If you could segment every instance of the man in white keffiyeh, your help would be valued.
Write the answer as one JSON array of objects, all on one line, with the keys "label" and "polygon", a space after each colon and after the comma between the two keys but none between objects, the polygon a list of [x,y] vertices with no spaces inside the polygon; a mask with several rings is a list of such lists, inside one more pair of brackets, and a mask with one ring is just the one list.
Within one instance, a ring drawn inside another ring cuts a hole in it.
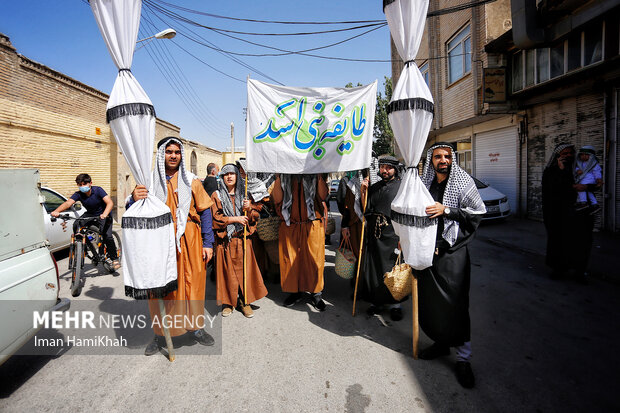
[{"label": "man in white keffiyeh", "polygon": [[470,264],[468,244],[472,239],[486,209],[472,178],[454,162],[454,149],[450,143],[438,143],[429,148],[423,174],[421,178],[436,203],[425,208],[429,218],[438,219],[436,249],[432,266],[417,273],[419,288],[419,310],[420,324],[425,333],[435,342],[432,346],[420,352],[420,359],[431,359],[450,354],[450,347],[456,347],[456,375],[459,382],[465,388],[473,388],[475,381],[470,362],[471,352],[469,306]]},{"label": "man in white keffiyeh", "polygon": [[[211,209],[212,201],[206,193],[199,179],[185,169],[183,145],[179,138],[168,137],[159,141],[152,183],[150,192],[164,202],[170,209],[175,227],[177,255],[177,271],[178,289],[169,293],[164,299],[167,315],[185,320],[182,326],[175,326],[169,329],[172,337],[192,333],[197,342],[204,345],[214,345],[214,339],[202,329],[200,325],[193,322],[204,316],[204,307],[206,272],[205,262],[212,258],[214,239],[213,235]],[[146,355],[156,354],[163,345],[163,332],[159,318],[160,311],[156,300],[148,300],[156,336],[144,351]],[[130,203],[146,198],[148,192],[144,186],[138,186],[133,191]]]}]

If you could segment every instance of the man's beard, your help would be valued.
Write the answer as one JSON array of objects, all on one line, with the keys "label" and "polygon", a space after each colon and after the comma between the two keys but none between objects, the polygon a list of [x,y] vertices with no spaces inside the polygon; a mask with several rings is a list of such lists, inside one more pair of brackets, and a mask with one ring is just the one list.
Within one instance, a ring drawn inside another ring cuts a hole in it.
[{"label": "man's beard", "polygon": [[390,175],[390,174],[386,172],[387,173],[381,173],[380,175],[383,181],[389,181],[393,179],[395,175]]},{"label": "man's beard", "polygon": [[446,165],[448,166],[439,166],[435,167],[435,171],[438,173],[447,174],[449,173],[451,169],[451,165]]}]

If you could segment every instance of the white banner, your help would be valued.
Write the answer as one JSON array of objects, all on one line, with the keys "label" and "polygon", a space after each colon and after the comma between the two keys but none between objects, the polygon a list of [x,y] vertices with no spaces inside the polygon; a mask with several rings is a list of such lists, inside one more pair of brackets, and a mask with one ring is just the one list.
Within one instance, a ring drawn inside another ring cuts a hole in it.
[{"label": "white banner", "polygon": [[369,167],[371,160],[375,110],[377,81],[365,86],[353,88],[308,88],[286,87],[268,84],[252,79],[248,79],[248,99],[246,137],[246,154],[248,165],[248,170],[256,172],[271,172],[292,174],[311,173],[322,173],[357,170]]}]

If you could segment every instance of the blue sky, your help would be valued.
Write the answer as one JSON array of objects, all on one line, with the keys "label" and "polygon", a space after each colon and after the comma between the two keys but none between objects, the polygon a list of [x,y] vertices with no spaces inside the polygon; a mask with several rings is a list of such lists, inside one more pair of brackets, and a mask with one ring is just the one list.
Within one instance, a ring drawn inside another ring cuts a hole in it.
[{"label": "blue sky", "polygon": [[[341,87],[349,82],[366,84],[379,79],[379,90],[383,91],[383,77],[390,75],[390,63],[346,62],[294,55],[290,56],[260,57],[235,56],[272,80],[235,62],[225,55],[195,43],[183,36],[201,36],[205,41],[227,51],[258,54],[275,52],[245,43],[203,28],[182,25],[160,12],[153,11],[144,3],[140,39],[168,27],[174,27],[179,33],[173,40],[155,40],[135,52],[132,71],[151,98],[159,117],[180,127],[182,136],[220,150],[226,150],[230,144],[230,123],[234,121],[236,145],[243,141],[245,128],[243,109],[247,102],[246,76],[270,83],[277,81],[288,86],[328,86]],[[3,2],[0,18],[0,32],[9,36],[18,53],[107,93],[111,91],[116,74],[116,69],[102,39],[89,6],[82,0],[25,0]],[[214,1],[164,0],[171,4],[212,14],[247,19],[289,21],[312,21],[385,20],[381,0],[317,0],[310,2],[233,0],[221,2]],[[389,29],[385,26],[344,44],[313,52],[320,55],[367,59],[389,60]],[[210,27],[247,32],[312,32],[352,26],[322,25],[286,25],[232,21],[182,12],[156,0],[152,2]],[[351,31],[310,36],[251,36],[231,34],[251,41],[289,50],[300,50],[335,43],[374,27]],[[171,87],[161,71],[177,86]],[[216,69],[199,62],[197,58]],[[195,56],[190,56],[183,48]]]}]

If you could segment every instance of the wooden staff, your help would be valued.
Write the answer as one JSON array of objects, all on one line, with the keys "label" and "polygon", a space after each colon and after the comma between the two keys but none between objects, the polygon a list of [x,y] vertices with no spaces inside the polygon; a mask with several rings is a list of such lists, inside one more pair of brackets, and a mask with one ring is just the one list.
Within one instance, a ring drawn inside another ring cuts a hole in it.
[{"label": "wooden staff", "polygon": [[166,343],[168,352],[168,357],[170,362],[173,362],[175,359],[174,349],[169,329],[165,325],[164,320],[166,316],[166,312],[164,304],[164,300],[161,298],[157,299],[159,305],[160,315],[162,322],[162,330],[163,328]]},{"label": "wooden staff", "polygon": [[417,278],[412,275],[412,291],[413,321],[413,355],[414,359],[418,360],[418,352],[419,330],[418,305],[418,289]]},{"label": "wooden staff", "polygon": [[364,193],[363,199],[363,203],[362,226],[360,240],[360,247],[358,257],[356,279],[354,293],[353,303],[352,316],[355,316],[356,302],[356,298],[358,286],[360,270],[362,260],[365,224],[366,222],[364,215],[367,202],[367,198],[369,190],[369,187],[367,187]]},{"label": "wooden staff", "polygon": [[[246,252],[247,242],[247,225],[244,225],[243,244],[243,293],[244,305],[247,305],[247,292],[246,288],[247,280],[246,274],[247,270],[246,265],[247,256]],[[248,178],[247,171],[245,171],[246,175],[245,182],[245,187],[244,202],[247,198],[247,188]],[[244,216],[247,217],[247,212],[248,211],[244,210]]]}]

